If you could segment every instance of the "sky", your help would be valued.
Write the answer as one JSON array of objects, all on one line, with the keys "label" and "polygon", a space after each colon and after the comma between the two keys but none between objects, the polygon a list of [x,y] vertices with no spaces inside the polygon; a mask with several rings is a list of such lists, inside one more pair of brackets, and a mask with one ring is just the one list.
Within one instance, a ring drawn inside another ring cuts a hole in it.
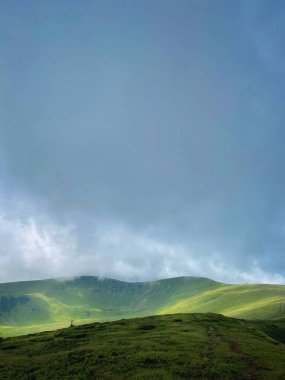
[{"label": "sky", "polygon": [[277,0],[56,0],[0,0],[0,282],[70,276],[95,275],[130,281],[143,281],[184,275],[203,276],[230,283],[252,282],[285,283],[285,45],[285,1]]}]

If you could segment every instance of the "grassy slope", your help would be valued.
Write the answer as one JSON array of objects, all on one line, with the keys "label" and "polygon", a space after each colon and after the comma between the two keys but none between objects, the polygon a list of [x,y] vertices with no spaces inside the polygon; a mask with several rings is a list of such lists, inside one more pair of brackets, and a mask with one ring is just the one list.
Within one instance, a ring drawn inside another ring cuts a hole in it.
[{"label": "grassy slope", "polygon": [[204,278],[184,277],[141,283],[130,283],[108,279],[101,280],[95,277],[82,277],[71,280],[47,280],[0,284],[0,336],[16,335],[68,326],[71,320],[75,320],[77,324],[93,321],[105,321],[140,316],[186,312],[213,312],[231,316],[252,319],[277,319],[285,316],[284,302],[285,298],[285,286],[279,285],[227,285]]},{"label": "grassy slope", "polygon": [[285,316],[285,286],[279,285],[253,285],[225,285],[212,290],[206,291],[193,297],[178,300],[167,305],[158,310],[157,314],[162,314],[182,312],[209,312],[220,313],[227,316],[251,319],[277,319]]},{"label": "grassy slope", "polygon": [[221,380],[250,379],[269,380],[284,379],[285,369],[285,321],[265,322],[253,322],[234,319],[213,314],[180,314],[172,315],[156,316],[79,326],[57,331],[0,340],[0,378],[18,380],[39,379],[117,379],[151,380],[158,379],[217,379]]}]

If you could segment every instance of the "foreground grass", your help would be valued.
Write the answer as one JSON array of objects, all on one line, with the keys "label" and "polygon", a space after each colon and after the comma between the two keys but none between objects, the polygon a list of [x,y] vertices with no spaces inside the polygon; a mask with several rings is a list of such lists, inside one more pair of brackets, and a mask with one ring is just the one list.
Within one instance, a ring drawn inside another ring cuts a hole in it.
[{"label": "foreground grass", "polygon": [[25,380],[40,379],[146,379],[241,379],[285,379],[285,322],[252,322],[234,319],[212,314],[177,314],[175,315],[157,316],[77,326],[52,332],[45,332],[24,336],[4,339],[0,340],[0,378]]}]

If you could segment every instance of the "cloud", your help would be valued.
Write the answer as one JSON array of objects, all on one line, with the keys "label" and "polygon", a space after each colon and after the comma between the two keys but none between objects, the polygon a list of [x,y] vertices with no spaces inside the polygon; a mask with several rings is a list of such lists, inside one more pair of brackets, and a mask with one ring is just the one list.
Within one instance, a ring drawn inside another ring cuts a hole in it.
[{"label": "cloud", "polygon": [[71,258],[75,251],[75,242],[69,227],[64,227],[50,223],[44,225],[38,222],[35,218],[31,217],[24,222],[7,218],[5,215],[1,214],[0,219],[0,240],[1,244],[0,259],[0,275],[1,281],[10,281],[18,279],[40,278],[61,275],[66,263],[67,256]]},{"label": "cloud", "polygon": [[0,216],[0,240],[1,244],[0,261],[0,281],[27,280],[53,277],[62,281],[82,275],[96,275],[101,278],[108,277],[124,280],[137,281],[142,281],[186,275],[197,276],[203,276],[226,282],[254,282],[285,283],[285,279],[280,275],[263,271],[257,261],[252,262],[248,271],[227,264],[223,253],[204,251],[198,246],[187,246],[180,243],[171,243],[155,237],[156,230],[155,226],[146,230],[137,230],[123,223],[108,221],[88,220],[92,225],[88,238],[88,244],[86,248],[86,235],[81,236],[79,227],[74,225],[66,225],[51,221],[50,216],[42,216],[39,209],[35,215],[25,218],[21,207],[21,216],[12,219],[2,209]]},{"label": "cloud", "polygon": [[29,6],[14,7],[7,2],[0,15],[3,32],[0,37],[4,60],[0,59],[1,100],[0,158],[1,218],[0,243],[1,281],[92,274],[134,280],[141,280],[180,275],[202,275],[225,281],[284,281],[285,224],[284,85],[283,15],[285,3],[277,1],[209,2],[206,7],[195,1],[166,2],[126,1],[126,7],[120,7],[115,0],[108,2],[88,2],[83,6],[76,4],[66,12],[66,3],[61,6],[31,2]]}]

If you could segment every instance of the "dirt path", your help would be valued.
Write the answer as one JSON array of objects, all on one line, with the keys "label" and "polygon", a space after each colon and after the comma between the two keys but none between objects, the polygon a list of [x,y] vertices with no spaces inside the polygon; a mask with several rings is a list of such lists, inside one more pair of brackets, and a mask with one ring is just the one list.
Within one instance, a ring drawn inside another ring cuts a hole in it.
[{"label": "dirt path", "polygon": [[232,355],[240,357],[246,364],[247,368],[238,380],[262,380],[257,374],[258,365],[255,361],[242,351],[238,344],[234,341],[220,334],[219,330],[215,327],[212,326],[207,328],[205,333],[208,339],[208,343],[202,355],[203,367],[206,368],[211,368],[214,360],[215,360],[215,352],[219,344],[224,343],[228,344],[229,350]]},{"label": "dirt path", "polygon": [[243,352],[241,350],[239,346],[235,341],[229,340],[228,343],[231,352],[236,355],[240,356],[247,364],[248,367],[246,371],[242,376],[243,376],[241,380],[260,380],[260,378],[257,374],[256,372],[258,367],[257,363],[251,358]]},{"label": "dirt path", "polygon": [[211,367],[211,362],[213,361],[215,350],[221,339],[220,338],[217,334],[215,329],[213,328],[215,327],[208,327],[206,330],[206,335],[208,339],[208,342],[206,347],[202,355],[202,360],[204,364],[203,366],[204,368],[208,367],[207,368]]}]

